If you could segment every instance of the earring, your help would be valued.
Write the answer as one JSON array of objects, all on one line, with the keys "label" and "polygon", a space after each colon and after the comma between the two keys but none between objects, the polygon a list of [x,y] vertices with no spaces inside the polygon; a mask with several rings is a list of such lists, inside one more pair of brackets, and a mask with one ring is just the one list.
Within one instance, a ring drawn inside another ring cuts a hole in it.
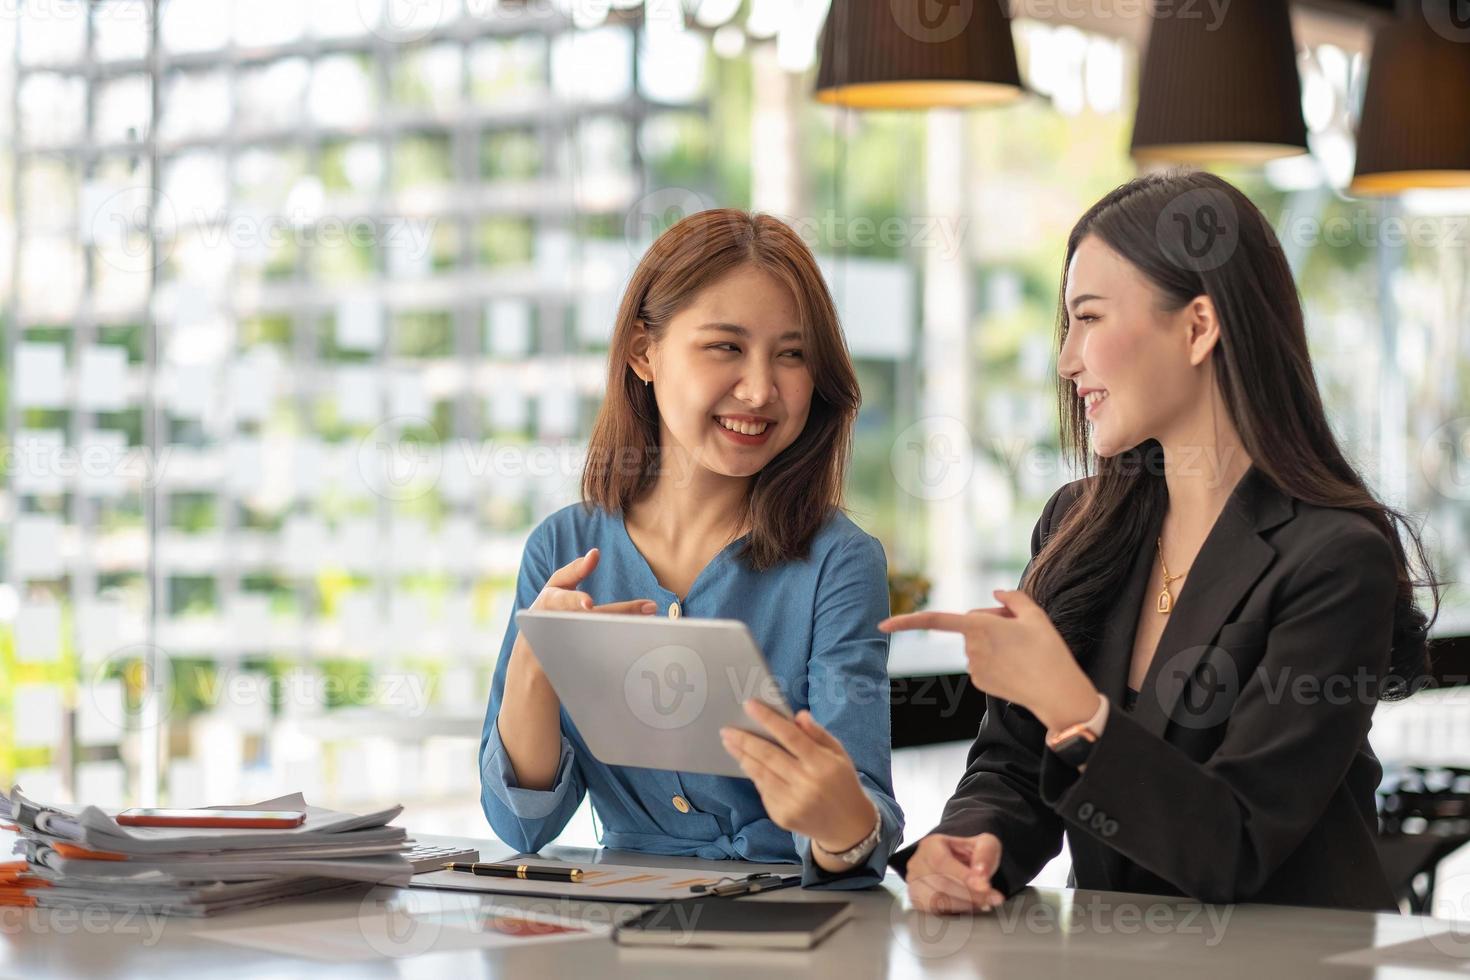
[{"label": "earring", "polygon": [[647,388],[651,386],[651,380],[649,379],[644,379],[645,381],[645,388]]}]

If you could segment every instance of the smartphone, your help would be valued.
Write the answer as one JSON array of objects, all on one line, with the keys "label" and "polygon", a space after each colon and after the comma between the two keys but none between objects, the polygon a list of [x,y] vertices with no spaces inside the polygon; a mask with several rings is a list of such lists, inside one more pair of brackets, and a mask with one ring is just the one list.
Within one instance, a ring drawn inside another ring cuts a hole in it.
[{"label": "smartphone", "polygon": [[284,829],[298,827],[304,822],[305,813],[293,811],[258,810],[212,810],[190,809],[134,808],[120,812],[115,819],[118,824],[128,826],[165,827]]}]

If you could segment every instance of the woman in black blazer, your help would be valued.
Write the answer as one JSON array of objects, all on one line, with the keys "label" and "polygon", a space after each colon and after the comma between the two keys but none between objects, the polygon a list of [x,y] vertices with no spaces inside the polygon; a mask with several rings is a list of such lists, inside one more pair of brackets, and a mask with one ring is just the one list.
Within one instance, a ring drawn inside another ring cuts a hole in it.
[{"label": "woman in black blazer", "polygon": [[[892,857],[918,908],[943,912],[987,910],[1027,884],[1068,838],[1074,886],[1200,899],[1379,909],[1397,908],[1376,856],[1375,791],[1382,771],[1366,740],[1376,701],[1405,695],[1425,681],[1428,618],[1415,603],[1416,583],[1439,593],[1414,528],[1373,496],[1335,443],[1315,385],[1297,292],[1280,246],[1262,214],[1236,188],[1207,173],[1142,177],[1110,193],[1083,216],[1069,238],[1059,331],[1063,444],[1093,476],[1065,485],[1049,500],[1035,528],[1021,590],[995,592],[1001,606],[962,614],[923,612],[884,621],[883,629],[945,629],[964,634],[971,680],[987,694],[985,713],[964,774],[935,831]],[[1415,581],[1400,533],[1408,538],[1425,581]]]}]

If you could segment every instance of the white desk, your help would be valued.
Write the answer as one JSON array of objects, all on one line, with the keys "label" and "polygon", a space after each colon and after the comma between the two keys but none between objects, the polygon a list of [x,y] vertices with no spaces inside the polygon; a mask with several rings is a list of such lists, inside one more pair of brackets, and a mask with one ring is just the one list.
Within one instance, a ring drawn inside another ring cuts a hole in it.
[{"label": "white desk", "polygon": [[[495,950],[437,949],[441,930],[414,927],[387,939],[375,933],[382,958],[354,963],[326,963],[223,944],[202,937],[212,930],[360,916],[382,918],[384,909],[464,911],[485,904],[523,906],[526,900],[469,893],[362,887],[208,920],[154,920],[27,909],[0,909],[0,976],[32,979],[68,977],[167,978],[384,977],[443,978],[639,978],[763,980],[819,976],[853,980],[918,977],[1052,978],[1067,975],[1134,980],[1145,975],[1199,978],[1365,978],[1375,975],[1372,967],[1322,963],[1324,957],[1418,940],[1443,970],[1470,973],[1470,924],[1420,917],[1251,905],[1206,907],[1184,900],[1084,890],[1032,888],[989,916],[940,918],[908,910],[902,881],[891,874],[881,889],[839,893],[790,888],[744,900],[853,901],[858,916],[812,952],[625,949],[605,938]],[[768,867],[554,847],[545,853],[576,861],[707,868],[724,874]],[[1387,969],[1379,977],[1445,976],[1444,971]],[[486,860],[506,858],[508,850],[495,842],[477,841]],[[599,911],[633,908],[601,905]]]}]

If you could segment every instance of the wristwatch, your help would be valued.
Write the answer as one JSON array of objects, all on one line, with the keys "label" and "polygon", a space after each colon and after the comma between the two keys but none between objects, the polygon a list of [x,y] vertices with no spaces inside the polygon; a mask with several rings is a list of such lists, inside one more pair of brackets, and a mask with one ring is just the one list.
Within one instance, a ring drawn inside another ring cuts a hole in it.
[{"label": "wristwatch", "polygon": [[881,837],[882,815],[880,810],[873,828],[865,838],[853,847],[841,852],[829,852],[814,840],[811,841],[813,848],[839,860],[846,865],[855,866],[861,863],[872,851],[877,845]]},{"label": "wristwatch", "polygon": [[1100,736],[1108,714],[1109,702],[1105,695],[1099,694],[1099,706],[1092,716],[1084,722],[1072,725],[1054,734],[1047,734],[1045,741],[1046,746],[1063,761],[1079,771],[1083,771],[1095,743]]}]

